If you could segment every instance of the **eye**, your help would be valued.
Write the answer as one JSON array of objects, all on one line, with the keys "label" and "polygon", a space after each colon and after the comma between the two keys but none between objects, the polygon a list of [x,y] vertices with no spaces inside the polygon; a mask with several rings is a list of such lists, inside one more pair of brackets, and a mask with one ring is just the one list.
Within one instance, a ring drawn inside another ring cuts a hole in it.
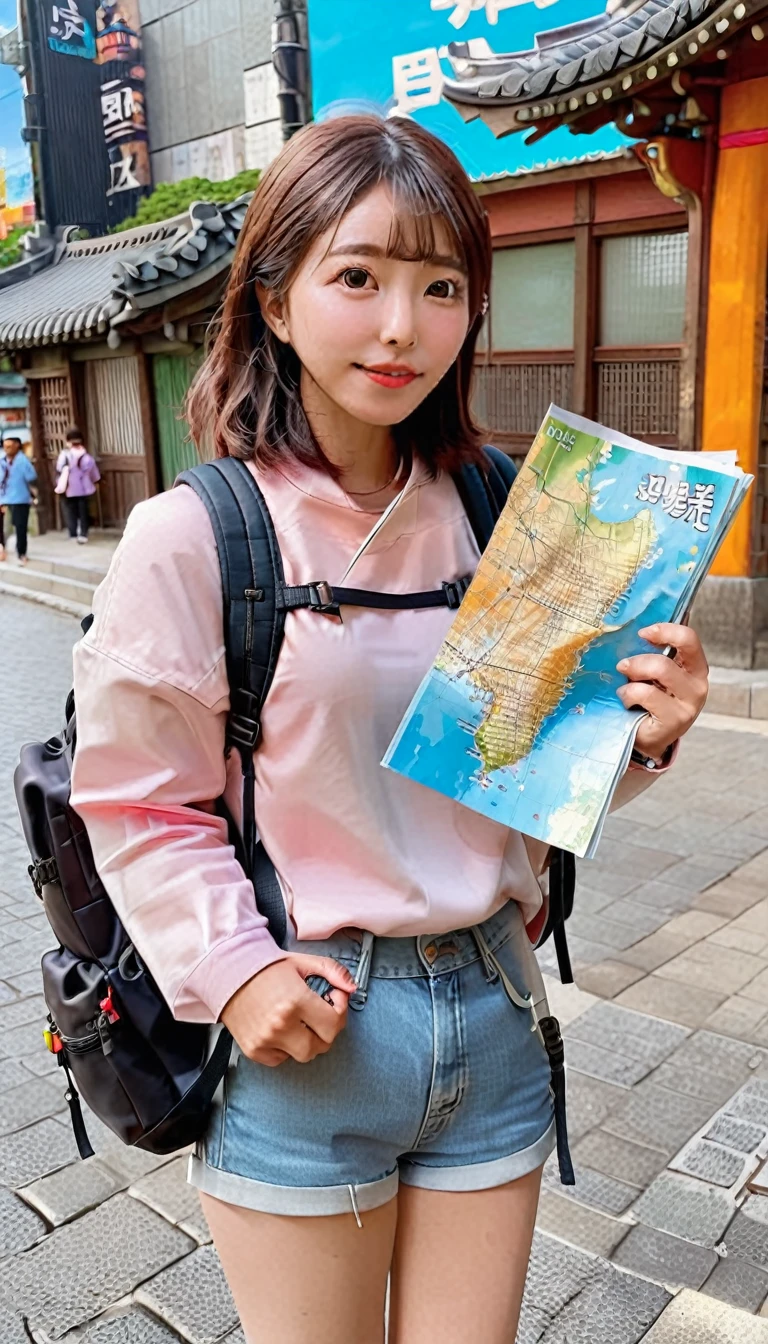
[{"label": "eye", "polygon": [[355,267],[353,268],[348,268],[342,273],[341,278],[346,287],[353,289],[360,290],[364,289],[370,276],[368,271],[362,268]]},{"label": "eye", "polygon": [[456,297],[458,290],[458,286],[453,280],[447,279],[442,279],[434,282],[427,288],[426,294],[439,299],[448,299]]}]

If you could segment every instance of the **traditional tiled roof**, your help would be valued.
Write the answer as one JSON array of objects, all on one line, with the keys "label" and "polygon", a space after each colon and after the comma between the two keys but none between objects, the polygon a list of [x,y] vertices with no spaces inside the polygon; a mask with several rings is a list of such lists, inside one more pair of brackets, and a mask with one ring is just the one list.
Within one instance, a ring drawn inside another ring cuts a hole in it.
[{"label": "traditional tiled roof", "polygon": [[45,269],[0,290],[0,347],[4,350],[113,336],[116,344],[120,326],[180,293],[205,284],[229,265],[250,198],[248,194],[225,206],[195,202],[186,213],[171,220],[95,239],[62,242],[52,253],[52,259]]},{"label": "traditional tiled roof", "polygon": [[766,0],[630,0],[619,6],[610,0],[605,12],[594,18],[538,34],[531,50],[473,58],[461,42],[450,45],[456,78],[445,81],[444,95],[471,115],[499,111],[495,127],[499,134],[551,119],[573,121],[604,104],[608,120],[615,101],[626,100],[683,67],[712,53],[724,39],[765,10]]}]

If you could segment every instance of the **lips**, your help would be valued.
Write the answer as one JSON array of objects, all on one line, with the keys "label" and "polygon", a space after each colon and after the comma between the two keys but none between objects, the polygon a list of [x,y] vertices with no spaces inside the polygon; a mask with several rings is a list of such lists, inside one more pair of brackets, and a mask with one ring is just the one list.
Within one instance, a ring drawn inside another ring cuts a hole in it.
[{"label": "lips", "polygon": [[413,382],[419,375],[413,369],[406,365],[389,364],[372,366],[356,365],[360,370],[380,386],[392,389],[402,388]]}]

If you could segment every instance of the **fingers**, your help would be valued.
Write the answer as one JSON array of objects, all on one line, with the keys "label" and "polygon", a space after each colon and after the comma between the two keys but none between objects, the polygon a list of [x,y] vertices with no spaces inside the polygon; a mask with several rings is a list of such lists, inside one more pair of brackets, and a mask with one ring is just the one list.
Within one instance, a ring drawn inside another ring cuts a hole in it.
[{"label": "fingers", "polygon": [[671,699],[661,688],[645,682],[631,682],[619,688],[617,693],[626,709],[637,708],[644,709],[655,718],[660,719],[666,712],[667,706]]},{"label": "fingers", "polygon": [[330,995],[324,996],[323,1001],[331,1006],[337,1014],[346,1017],[349,995],[354,992],[356,986],[354,978],[346,968],[330,957],[296,954],[296,961],[301,973],[306,978],[311,975],[320,975],[334,987]]},{"label": "fingers", "polygon": [[331,957],[308,955],[298,953],[292,958],[305,980],[309,975],[318,975],[323,977],[332,985],[350,995],[356,988],[354,978],[347,969]]},{"label": "fingers", "polygon": [[[289,1057],[304,1064],[327,1050],[345,1025],[348,999],[355,986],[351,974],[329,958],[289,954],[256,974],[235,992],[221,1013],[221,1019],[230,1031],[245,1056],[257,1063],[274,1067]],[[320,975],[335,986],[333,993],[339,1002],[327,1003],[306,984],[306,977],[311,974]]]},{"label": "fingers", "polygon": [[639,682],[656,683],[669,693],[683,699],[690,693],[690,674],[671,659],[661,654],[642,654],[620,661],[616,669],[626,676],[630,682]]},{"label": "fingers", "polygon": [[640,637],[650,643],[663,648],[669,646],[676,650],[675,661],[696,677],[706,678],[709,670],[707,661],[698,635],[689,626],[677,623],[658,623],[639,631]]},{"label": "fingers", "polygon": [[691,727],[706,703],[708,687],[708,667],[700,641],[695,632],[685,625],[674,623],[661,623],[639,631],[641,637],[660,648],[672,647],[676,650],[674,658],[655,653],[641,654],[621,661],[616,669],[628,677],[627,683],[616,692],[626,708],[644,708],[651,717],[638,728],[637,745],[650,755],[661,754]]},{"label": "fingers", "polygon": [[669,746],[687,730],[692,720],[692,713],[687,705],[656,686],[643,682],[632,682],[620,688],[618,694],[626,708],[640,708],[646,710],[650,717],[641,723],[637,733],[636,743],[639,748],[650,756],[662,756]]},{"label": "fingers", "polygon": [[314,1034],[325,1044],[330,1045],[345,1025],[348,999],[345,995],[343,1006],[329,1003],[307,987],[306,998],[300,1004],[300,1022]]},{"label": "fingers", "polygon": [[248,1057],[253,1061],[267,1067],[276,1067],[283,1063],[289,1057],[284,1051],[272,1048],[266,1048],[255,1052]]}]

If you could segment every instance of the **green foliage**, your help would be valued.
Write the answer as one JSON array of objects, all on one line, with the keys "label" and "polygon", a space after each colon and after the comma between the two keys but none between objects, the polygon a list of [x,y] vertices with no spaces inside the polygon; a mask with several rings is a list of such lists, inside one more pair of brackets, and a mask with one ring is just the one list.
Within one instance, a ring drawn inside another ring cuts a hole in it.
[{"label": "green foliage", "polygon": [[5,240],[0,241],[0,267],[6,267],[14,264],[22,259],[21,238],[31,229],[33,225],[19,225],[10,230]]},{"label": "green foliage", "polygon": [[205,178],[193,177],[174,183],[160,183],[149,196],[142,199],[136,214],[124,220],[113,228],[111,232],[120,232],[134,227],[162,221],[183,212],[195,201],[208,201],[223,204],[231,201],[246,192],[253,191],[259,182],[260,170],[245,170],[232,178],[221,182],[213,182]]}]

